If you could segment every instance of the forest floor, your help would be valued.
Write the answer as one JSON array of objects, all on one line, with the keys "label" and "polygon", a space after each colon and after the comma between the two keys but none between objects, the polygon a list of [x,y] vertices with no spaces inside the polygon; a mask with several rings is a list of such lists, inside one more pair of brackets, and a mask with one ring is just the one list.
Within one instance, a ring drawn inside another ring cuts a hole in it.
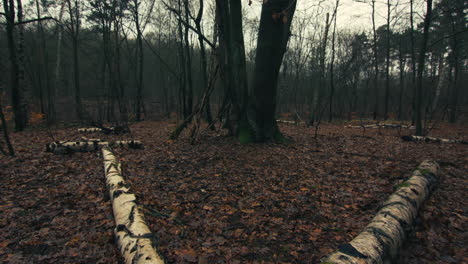
[{"label": "forest floor", "polygon": [[[344,128],[344,124],[323,124],[315,140],[313,128],[284,124],[280,125],[282,132],[293,141],[283,144],[240,144],[234,139],[214,132],[202,138],[198,144],[191,145],[183,134],[176,142],[167,139],[175,124],[168,122],[147,122],[132,125],[132,134],[120,136],[89,135],[88,137],[115,140],[134,138],[144,142],[145,150],[115,149],[116,156],[122,161],[123,173],[144,210],[148,224],[158,238],[162,255],[171,263],[317,263],[339,245],[348,242],[366,226],[381,204],[393,191],[393,187],[411,175],[412,171],[425,159],[435,159],[441,166],[441,183],[424,206],[420,219],[403,252],[399,263],[468,263],[466,248],[468,224],[467,217],[468,145],[403,142],[399,136],[414,133],[409,130],[381,129],[356,129]],[[44,152],[45,144],[55,140],[79,140],[83,135],[75,127],[52,130],[34,129],[11,135],[18,157],[0,157],[0,260],[6,263],[118,263],[122,261],[113,239],[113,215],[105,184],[101,153],[79,153],[61,156]],[[440,124],[432,131],[431,136],[468,140],[468,126]]]}]

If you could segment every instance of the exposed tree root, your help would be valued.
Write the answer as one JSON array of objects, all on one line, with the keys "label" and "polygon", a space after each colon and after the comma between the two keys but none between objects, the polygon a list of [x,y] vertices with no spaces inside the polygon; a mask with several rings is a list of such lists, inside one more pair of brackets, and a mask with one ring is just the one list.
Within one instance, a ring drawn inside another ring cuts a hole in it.
[{"label": "exposed tree root", "polygon": [[156,246],[156,240],[153,234],[148,227],[144,220],[143,214],[140,213],[135,195],[130,193],[121,171],[121,166],[111,151],[109,147],[105,146],[102,150],[104,161],[104,168],[106,179],[106,184],[108,188],[112,204],[116,227],[114,231],[117,244],[119,249],[127,264],[133,263],[158,264],[163,264],[164,260],[158,253]]},{"label": "exposed tree root", "polygon": [[380,263],[389,263],[396,259],[404,240],[411,229],[418,212],[420,206],[428,197],[432,189],[438,182],[439,165],[435,162],[431,161],[424,161],[413,173],[411,177],[405,182],[399,185],[399,189],[393,194],[389,198],[383,205],[371,222],[358,236],[349,243],[339,246],[338,250],[331,254],[323,263],[347,264]]},{"label": "exposed tree root", "polygon": [[404,141],[408,141],[419,142],[417,141],[424,142],[443,143],[453,143],[464,144],[468,144],[468,141],[460,140],[445,139],[439,138],[430,137],[416,136],[411,135],[409,136],[402,136],[402,138]]},{"label": "exposed tree root", "polygon": [[76,152],[91,152],[101,150],[103,147],[108,146],[112,147],[116,146],[121,147],[126,147],[136,149],[143,149],[144,147],[143,142],[133,140],[129,141],[123,141],[103,142],[99,140],[92,141],[80,141],[76,142],[70,141],[59,141],[47,144],[46,145],[46,152],[51,152],[55,154],[61,155],[68,154]]}]

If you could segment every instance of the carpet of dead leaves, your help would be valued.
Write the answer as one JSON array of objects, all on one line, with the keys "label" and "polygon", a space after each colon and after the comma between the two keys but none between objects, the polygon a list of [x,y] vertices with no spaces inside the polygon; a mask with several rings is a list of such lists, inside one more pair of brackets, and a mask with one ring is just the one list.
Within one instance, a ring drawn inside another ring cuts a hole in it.
[{"label": "carpet of dead leaves", "polygon": [[[442,165],[441,183],[426,204],[398,263],[466,263],[467,217],[468,149],[466,145],[404,142],[399,137],[413,132],[408,130],[382,129],[348,129],[341,124],[324,124],[314,140],[314,129],[291,125],[281,125],[281,131],[293,141],[283,144],[240,144],[234,139],[215,132],[205,135],[197,144],[191,145],[184,134],[178,141],[168,141],[168,136],[174,127],[174,122],[147,122],[132,125],[132,134],[120,136],[89,135],[88,137],[111,140],[136,138],[145,142],[145,150],[114,150],[122,163],[124,174],[138,198],[149,225],[158,238],[162,255],[171,263],[317,263],[339,245],[348,242],[368,223],[381,204],[393,191],[394,185],[407,178],[415,167],[425,159],[435,159]],[[122,261],[114,243],[112,211],[105,186],[101,153],[83,153],[61,156],[44,153],[46,143],[56,140],[79,140],[83,135],[77,132],[75,127],[55,129],[35,129],[11,135],[18,157],[0,157],[0,260],[6,263],[118,263]],[[468,140],[468,126],[439,124],[430,135],[446,138]]]}]

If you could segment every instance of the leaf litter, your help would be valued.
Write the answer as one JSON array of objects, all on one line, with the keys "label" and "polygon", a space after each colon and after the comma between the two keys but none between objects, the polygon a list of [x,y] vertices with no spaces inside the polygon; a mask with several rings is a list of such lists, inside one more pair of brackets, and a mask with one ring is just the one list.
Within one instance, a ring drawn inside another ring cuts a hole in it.
[{"label": "leaf litter", "polygon": [[[464,253],[467,225],[466,185],[468,172],[467,147],[463,145],[403,142],[400,138],[401,133],[411,132],[387,129],[362,131],[343,128],[342,124],[323,124],[317,139],[313,137],[314,129],[291,125],[281,125],[281,129],[286,136],[292,139],[290,143],[240,144],[234,139],[214,131],[205,136],[196,144],[192,145],[183,137],[177,141],[166,140],[175,125],[169,122],[143,122],[132,125],[133,134],[125,136],[97,135],[104,140],[138,139],[144,142],[145,150],[114,150],[121,161],[124,175],[137,197],[150,227],[157,237],[160,250],[169,263],[317,263],[341,244],[348,242],[366,226],[381,204],[423,159],[434,159],[441,164],[442,183],[427,202],[403,252],[399,263],[460,263],[468,261]],[[44,145],[51,141],[48,131],[36,129],[11,135],[18,154],[16,158],[0,157],[1,204],[0,237],[0,258],[9,263],[117,263],[122,261],[115,246],[113,236],[113,216],[105,185],[101,153],[78,153],[62,156],[44,153]],[[433,131],[432,136],[466,140],[468,127],[440,124],[441,128]],[[60,140],[78,140],[82,135],[72,128],[54,130],[54,137]]]}]

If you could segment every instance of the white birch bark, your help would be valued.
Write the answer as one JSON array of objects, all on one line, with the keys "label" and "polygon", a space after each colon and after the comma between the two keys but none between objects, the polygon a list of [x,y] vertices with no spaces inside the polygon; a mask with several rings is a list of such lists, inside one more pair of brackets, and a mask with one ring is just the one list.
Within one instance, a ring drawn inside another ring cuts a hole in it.
[{"label": "white birch bark", "polygon": [[95,140],[93,141],[79,141],[75,142],[71,141],[59,141],[47,144],[46,145],[46,152],[51,152],[55,154],[61,155],[66,154],[77,152],[91,152],[100,150],[106,146],[115,147],[124,147],[136,149],[143,149],[144,147],[143,142],[134,140],[130,141],[121,141],[103,142],[99,140]]},{"label": "white birch bark", "polygon": [[341,245],[339,249],[326,258],[322,264],[372,264],[390,263],[397,257],[404,240],[411,229],[421,204],[427,199],[432,189],[438,182],[439,167],[437,163],[432,161],[424,161],[413,173],[411,177],[393,194],[389,198],[381,207],[369,225],[355,238],[347,244]]},{"label": "white birch bark", "polygon": [[145,222],[143,215],[139,211],[135,195],[130,193],[128,188],[122,175],[121,166],[113,154],[107,146],[102,149],[104,161],[104,169],[106,177],[106,184],[108,188],[112,204],[116,227],[114,231],[118,247],[127,264],[164,264],[163,258],[158,254],[154,236]]},{"label": "white birch bark", "polygon": [[406,141],[423,142],[442,143],[453,143],[464,144],[468,144],[468,141],[461,140],[457,140],[440,138],[429,137],[419,136],[415,136],[412,135],[408,136],[403,136],[402,139]]}]

